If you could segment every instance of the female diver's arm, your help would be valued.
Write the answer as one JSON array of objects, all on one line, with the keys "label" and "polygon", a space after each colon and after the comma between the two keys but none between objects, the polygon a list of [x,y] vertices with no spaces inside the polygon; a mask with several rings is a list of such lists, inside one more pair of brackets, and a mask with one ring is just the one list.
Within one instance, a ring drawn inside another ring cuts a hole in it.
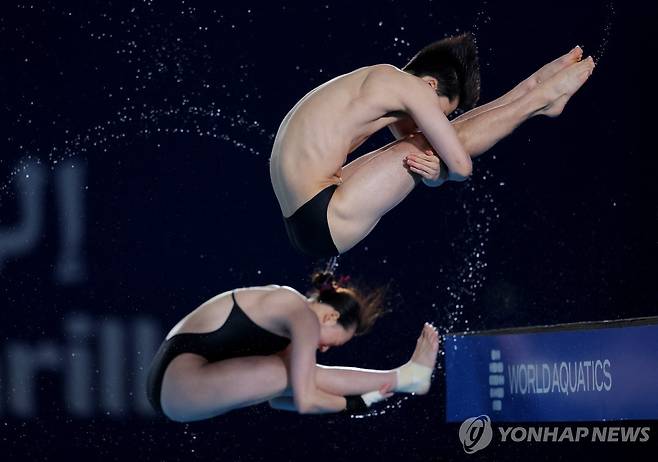
[{"label": "female diver's arm", "polygon": [[316,413],[339,412],[346,408],[346,400],[343,396],[331,395],[317,388],[315,375],[316,367],[316,353],[320,336],[320,327],[317,317],[313,311],[309,309],[305,297],[291,287],[284,287],[274,290],[264,298],[263,302],[279,320],[281,327],[288,332],[291,340],[287,364],[290,383],[293,394],[293,402],[287,404],[287,409],[292,404],[297,411],[303,414],[308,413]]},{"label": "female diver's arm", "polygon": [[[393,393],[385,389],[370,392],[360,395],[355,395],[345,396],[346,404],[346,408],[342,411],[350,413],[360,413],[364,412],[374,403],[381,401],[390,397]],[[272,409],[292,411],[298,412],[294,399],[290,396],[278,396],[268,401]]]},{"label": "female diver's arm", "polygon": [[327,393],[317,388],[315,375],[316,367],[316,353],[320,335],[320,327],[316,315],[305,306],[300,309],[294,310],[289,317],[289,331],[291,335],[290,368],[290,379],[293,392],[294,405],[300,414],[314,414],[343,411],[348,403],[345,398]]}]

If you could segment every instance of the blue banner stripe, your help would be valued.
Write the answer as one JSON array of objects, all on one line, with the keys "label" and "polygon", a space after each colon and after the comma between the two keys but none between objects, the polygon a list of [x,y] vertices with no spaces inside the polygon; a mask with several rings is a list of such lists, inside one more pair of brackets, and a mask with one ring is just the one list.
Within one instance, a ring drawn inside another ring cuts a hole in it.
[{"label": "blue banner stripe", "polygon": [[645,325],[542,332],[494,335],[444,335],[446,379],[446,419],[450,422],[462,421],[469,417],[486,414],[496,421],[587,421],[637,419],[658,419],[658,325]]}]

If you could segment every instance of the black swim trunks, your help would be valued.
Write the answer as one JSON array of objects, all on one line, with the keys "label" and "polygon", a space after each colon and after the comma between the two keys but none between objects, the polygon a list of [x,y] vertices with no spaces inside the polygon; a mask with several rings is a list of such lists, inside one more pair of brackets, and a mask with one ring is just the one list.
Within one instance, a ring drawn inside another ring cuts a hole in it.
[{"label": "black swim trunks", "polygon": [[162,343],[151,363],[147,380],[147,394],[149,401],[153,407],[160,415],[164,415],[162,410],[160,397],[163,378],[168,365],[176,356],[187,352],[201,355],[210,362],[215,362],[230,358],[249,356],[263,356],[270,355],[283,350],[289,345],[290,339],[274,334],[259,326],[248,317],[237,303],[232,291],[233,304],[229,317],[219,329],[206,333],[184,333],[176,334]]},{"label": "black swim trunks", "polygon": [[327,212],[329,201],[338,185],[331,185],[322,190],[299,208],[289,217],[284,217],[284,222],[288,236],[294,248],[300,252],[312,257],[332,257],[339,254],[331,236],[327,219]]}]

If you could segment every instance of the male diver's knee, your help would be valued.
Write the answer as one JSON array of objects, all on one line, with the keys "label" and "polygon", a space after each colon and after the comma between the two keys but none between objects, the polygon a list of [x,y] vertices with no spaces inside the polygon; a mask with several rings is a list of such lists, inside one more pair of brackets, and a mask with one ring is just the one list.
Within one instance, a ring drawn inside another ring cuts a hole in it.
[{"label": "male diver's knee", "polygon": [[231,409],[213,409],[210,414],[207,409],[203,410],[195,409],[194,405],[187,406],[181,404],[176,406],[167,406],[163,405],[162,408],[163,413],[169,420],[180,423],[187,423],[206,419],[211,417],[215,417],[226,413]]},{"label": "male diver's knee", "polygon": [[185,423],[189,422],[193,420],[189,412],[183,412],[180,410],[175,410],[170,408],[163,405],[162,408],[163,413],[167,419],[172,420],[170,421],[181,423]]},{"label": "male diver's knee", "polygon": [[406,155],[418,153],[426,153],[430,152],[434,153],[435,151],[432,145],[422,133],[412,133],[401,139],[395,147],[401,154]]}]

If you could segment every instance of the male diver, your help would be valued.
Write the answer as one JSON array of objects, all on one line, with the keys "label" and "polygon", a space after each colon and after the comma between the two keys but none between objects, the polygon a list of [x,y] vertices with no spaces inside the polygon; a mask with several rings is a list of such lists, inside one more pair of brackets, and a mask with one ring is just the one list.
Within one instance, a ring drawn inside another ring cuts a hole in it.
[{"label": "male diver", "polygon": [[[382,217],[405,198],[421,180],[428,186],[438,186],[447,181],[465,181],[472,173],[472,158],[485,152],[529,118],[539,115],[558,116],[571,96],[580,88],[592,73],[595,65],[592,57],[582,60],[582,50],[578,47],[544,66],[501,97],[487,104],[474,108],[480,94],[480,77],[477,50],[472,35],[464,34],[435,42],[420,50],[402,70],[388,64],[366,66],[332,79],[309,92],[290,110],[281,123],[274,143],[270,160],[271,181],[282,212],[288,236],[297,250],[314,257],[330,257],[346,252],[366,237]],[[346,165],[346,157],[374,133],[387,126],[398,140],[361,156]],[[446,117],[458,108],[467,111],[450,122]]]}]

